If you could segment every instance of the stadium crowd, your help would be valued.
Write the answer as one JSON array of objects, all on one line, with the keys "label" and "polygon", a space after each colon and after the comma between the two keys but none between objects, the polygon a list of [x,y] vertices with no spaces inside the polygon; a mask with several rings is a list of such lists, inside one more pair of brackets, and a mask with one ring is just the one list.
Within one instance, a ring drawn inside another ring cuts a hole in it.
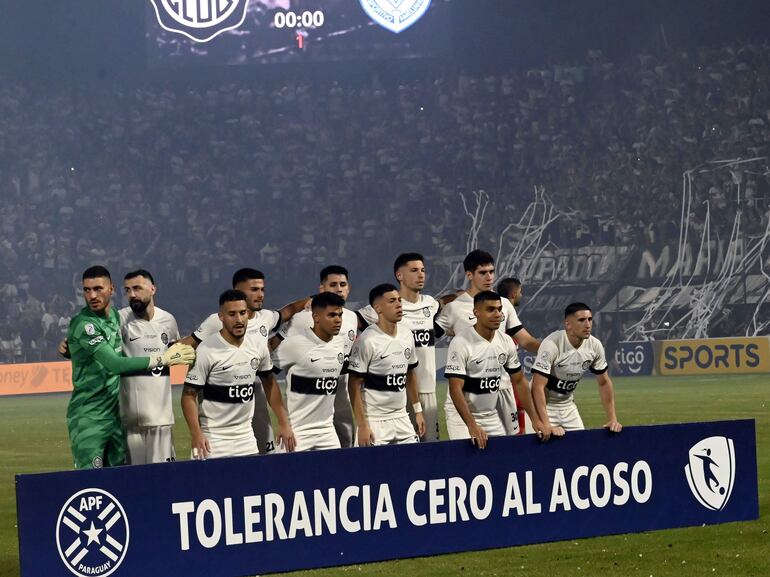
[{"label": "stadium crowd", "polygon": [[[221,83],[206,87],[183,85],[32,87],[15,80],[0,83],[0,288],[0,363],[56,359],[56,346],[79,303],[77,273],[95,262],[119,272],[144,267],[160,272],[161,300],[179,316],[183,334],[212,307],[198,285],[226,286],[228,272],[242,265],[259,266],[268,272],[274,305],[313,290],[316,271],[333,261],[363,273],[352,281],[361,291],[388,277],[388,264],[400,250],[422,250],[434,264],[451,262],[464,252],[469,224],[458,194],[484,189],[494,201],[478,240],[480,246],[493,248],[504,225],[518,220],[536,185],[543,187],[561,216],[545,233],[558,246],[612,245],[657,246],[678,241],[683,171],[713,160],[765,156],[770,138],[770,45],[746,45],[641,55],[616,63],[594,50],[578,62],[482,77],[456,73],[391,84],[375,77],[365,84],[336,82],[267,85],[258,80]],[[736,211],[743,210],[744,235],[760,235],[768,221],[770,170],[761,175],[711,171],[695,180],[697,191],[712,202],[712,229],[728,235]],[[736,183],[740,181],[744,202],[735,203]],[[437,268],[431,286],[441,284]]]}]

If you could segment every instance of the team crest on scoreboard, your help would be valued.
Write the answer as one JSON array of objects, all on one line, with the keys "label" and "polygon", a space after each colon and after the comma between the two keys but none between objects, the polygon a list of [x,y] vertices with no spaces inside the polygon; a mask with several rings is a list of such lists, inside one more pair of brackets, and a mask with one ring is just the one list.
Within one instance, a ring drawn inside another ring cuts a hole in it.
[{"label": "team crest on scoreboard", "polygon": [[71,573],[79,577],[95,576],[104,577],[116,571],[124,559],[129,546],[129,525],[125,511],[120,503],[112,494],[98,488],[89,488],[74,494],[64,505],[60,511],[56,525],[56,538],[58,551],[62,561]]},{"label": "team crest on scoreboard", "polygon": [[184,35],[196,42],[203,43],[208,42],[223,32],[238,28],[244,22],[247,10],[248,0],[150,0],[155,10],[159,25],[167,31]]},{"label": "team crest on scoreboard", "polygon": [[688,455],[688,463],[685,467],[685,474],[692,493],[699,503],[710,510],[717,511],[723,510],[730,498],[734,483],[736,469],[734,444],[732,440],[721,436],[714,436],[702,440],[691,448]]},{"label": "team crest on scoreboard", "polygon": [[386,29],[395,33],[399,33],[408,28],[419,20],[427,12],[432,0],[360,0],[360,4],[368,16],[376,23]]}]

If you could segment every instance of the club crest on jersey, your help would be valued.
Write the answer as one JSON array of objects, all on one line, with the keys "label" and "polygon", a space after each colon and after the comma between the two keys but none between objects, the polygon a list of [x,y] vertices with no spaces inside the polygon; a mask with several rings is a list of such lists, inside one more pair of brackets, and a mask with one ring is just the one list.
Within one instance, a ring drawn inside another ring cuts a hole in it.
[{"label": "club crest on jersey", "polygon": [[425,307],[422,309],[423,315],[427,318],[429,318],[431,315],[431,311],[430,307]]},{"label": "club crest on jersey", "polygon": [[244,22],[248,4],[248,0],[150,0],[155,10],[159,25],[167,31],[181,34],[196,42],[203,43],[208,42],[223,32],[237,28]]},{"label": "club crest on jersey", "polygon": [[507,358],[507,357],[504,353],[500,353],[498,356],[498,361],[500,365],[503,365],[505,362]]},{"label": "club crest on jersey", "polygon": [[426,12],[431,4],[431,0],[360,0],[360,4],[368,16],[376,23],[386,29],[398,34],[418,21]]},{"label": "club crest on jersey", "polygon": [[412,351],[411,348],[406,348],[404,351],[404,355],[406,360],[408,360],[410,359],[412,355]]},{"label": "club crest on jersey", "polygon": [[110,575],[118,569],[125,557],[129,543],[129,526],[126,514],[121,504],[112,494],[98,488],[89,488],[74,494],[64,505],[60,511],[56,525],[56,538],[58,551],[62,561],[68,570],[79,577]]},{"label": "club crest on jersey", "polygon": [[161,341],[163,344],[164,345],[168,345],[169,339],[167,333],[163,332],[160,336]]},{"label": "club crest on jersey", "polygon": [[715,436],[704,439],[692,447],[688,454],[688,463],[685,467],[685,474],[692,493],[699,503],[710,510],[716,511],[723,510],[730,498],[734,483],[736,466],[733,440],[720,436]]},{"label": "club crest on jersey", "polygon": [[355,331],[351,329],[351,330],[348,331],[348,337],[351,342],[355,340]]},{"label": "club crest on jersey", "polygon": [[339,353],[337,356],[337,359],[339,364],[343,364],[344,362],[344,355],[343,353]]},{"label": "club crest on jersey", "polygon": [[257,358],[252,358],[250,362],[250,365],[253,370],[257,370],[257,369],[259,365]]},{"label": "club crest on jersey", "polygon": [[592,362],[593,361],[587,360],[583,362],[581,367],[584,372],[591,366]]},{"label": "club crest on jersey", "polygon": [[267,328],[263,325],[261,325],[259,330],[261,335],[264,337],[266,337],[268,333]]},{"label": "club crest on jersey", "polygon": [[93,324],[91,323],[87,323],[84,327],[84,329],[87,335],[92,336],[95,334],[95,328]]}]

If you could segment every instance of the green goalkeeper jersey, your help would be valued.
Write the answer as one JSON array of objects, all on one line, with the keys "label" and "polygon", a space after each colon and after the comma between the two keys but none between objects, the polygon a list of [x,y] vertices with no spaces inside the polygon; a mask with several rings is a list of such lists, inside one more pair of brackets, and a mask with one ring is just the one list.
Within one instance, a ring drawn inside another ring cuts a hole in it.
[{"label": "green goalkeeper jersey", "polygon": [[70,322],[67,340],[72,362],[72,373],[73,391],[67,412],[68,419],[87,417],[91,419],[113,419],[119,416],[118,404],[119,400],[120,373],[143,370],[148,366],[148,357],[125,358],[121,355],[122,345],[119,316],[116,310],[111,307],[108,316],[96,315],[86,305]]}]

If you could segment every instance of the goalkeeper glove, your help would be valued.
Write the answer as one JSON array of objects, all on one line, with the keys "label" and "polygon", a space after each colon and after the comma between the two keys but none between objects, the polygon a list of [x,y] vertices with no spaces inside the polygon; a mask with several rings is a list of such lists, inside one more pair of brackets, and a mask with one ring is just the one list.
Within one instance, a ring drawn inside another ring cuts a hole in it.
[{"label": "goalkeeper glove", "polygon": [[157,367],[179,365],[192,365],[195,359],[195,351],[191,346],[180,343],[173,344],[164,354],[151,357],[151,366]]}]

